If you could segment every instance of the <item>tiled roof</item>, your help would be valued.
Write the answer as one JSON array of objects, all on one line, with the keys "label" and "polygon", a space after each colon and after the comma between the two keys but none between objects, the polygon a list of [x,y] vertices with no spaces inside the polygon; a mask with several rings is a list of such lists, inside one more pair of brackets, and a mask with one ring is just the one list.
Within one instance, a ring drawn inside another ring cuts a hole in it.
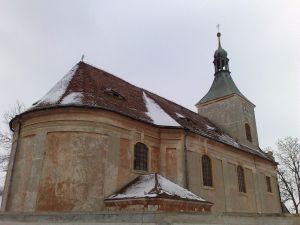
[{"label": "tiled roof", "polygon": [[141,198],[169,198],[187,200],[198,201],[203,202],[207,202],[207,201],[184,188],[172,182],[166,178],[158,174],[146,174],[138,177],[124,187],[116,193],[108,197],[106,200],[132,199]]},{"label": "tiled roof", "polygon": [[73,69],[60,81],[40,100],[33,105],[27,112],[48,108],[67,106],[88,107],[104,109],[118,113],[156,126],[165,127],[171,127],[185,129],[190,131],[226,144],[270,160],[261,150],[252,150],[240,145],[240,144],[206,118],[169,100],[141,88],[135,86],[109,73],[83,62],[80,62],[73,67]]}]

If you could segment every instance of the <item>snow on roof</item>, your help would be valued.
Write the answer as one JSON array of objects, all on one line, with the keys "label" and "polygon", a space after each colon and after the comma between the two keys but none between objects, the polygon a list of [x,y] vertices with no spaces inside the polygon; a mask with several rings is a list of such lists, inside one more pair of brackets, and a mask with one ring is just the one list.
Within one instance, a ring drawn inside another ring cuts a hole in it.
[{"label": "snow on roof", "polygon": [[145,92],[143,92],[143,98],[148,112],[145,113],[152,119],[152,120],[154,124],[164,126],[177,126],[181,127],[181,125],[179,124],[168,114],[152,99],[147,96]]},{"label": "snow on roof", "polygon": [[207,129],[211,130],[215,130],[216,128],[209,125],[206,125]]},{"label": "snow on roof", "polygon": [[175,113],[178,118],[185,118],[185,116],[183,116],[183,115],[179,113]]},{"label": "snow on roof", "polygon": [[114,194],[107,198],[107,200],[121,199],[136,198],[153,198],[162,196],[166,195],[170,197],[183,199],[188,200],[205,201],[204,199],[198,196],[186,189],[174,183],[162,176],[158,174],[149,174],[145,175],[142,175],[137,178],[118,193]]},{"label": "snow on roof", "polygon": [[73,77],[73,76],[78,68],[78,64],[76,64],[58,83],[56,83],[54,87],[37,103],[42,103],[49,104],[58,102],[65,92],[69,84]]},{"label": "snow on roof", "polygon": [[229,136],[225,134],[220,135],[219,137],[221,141],[226,143],[235,147],[240,148],[240,144],[234,140],[234,139]]},{"label": "snow on roof", "polygon": [[82,102],[83,94],[79,92],[75,92],[71,93],[69,95],[65,96],[61,102],[61,104],[82,104]]}]

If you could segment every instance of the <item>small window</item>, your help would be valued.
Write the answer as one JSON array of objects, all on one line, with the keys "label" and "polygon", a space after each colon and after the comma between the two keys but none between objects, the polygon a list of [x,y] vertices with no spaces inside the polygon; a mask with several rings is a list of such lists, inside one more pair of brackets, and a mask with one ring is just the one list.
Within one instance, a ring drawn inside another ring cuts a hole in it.
[{"label": "small window", "polygon": [[250,127],[248,123],[246,123],[245,126],[246,137],[249,142],[252,142],[252,138],[251,131]]},{"label": "small window", "polygon": [[146,145],[142,143],[136,143],[134,147],[134,170],[147,171],[148,169],[148,149]]},{"label": "small window", "polygon": [[272,179],[268,176],[266,176],[267,192],[268,191],[270,193],[272,193],[271,180]]},{"label": "small window", "polygon": [[237,167],[238,184],[239,188],[239,192],[247,193],[246,192],[245,180],[244,173],[244,169],[240,166]]},{"label": "small window", "polygon": [[115,97],[122,100],[125,100],[125,97],[115,90],[111,88],[107,88],[103,91],[108,95],[109,95],[113,97]]},{"label": "small window", "polygon": [[203,155],[202,158],[202,170],[203,180],[203,184],[204,186],[208,186],[212,187],[213,186],[212,179],[212,171],[211,162],[210,158],[206,155]]}]

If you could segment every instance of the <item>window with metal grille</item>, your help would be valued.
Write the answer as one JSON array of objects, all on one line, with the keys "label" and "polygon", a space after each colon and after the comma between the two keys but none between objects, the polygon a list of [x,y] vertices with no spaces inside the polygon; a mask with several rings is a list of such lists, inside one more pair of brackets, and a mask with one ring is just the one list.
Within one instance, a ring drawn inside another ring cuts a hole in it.
[{"label": "window with metal grille", "polygon": [[148,171],[148,149],[146,145],[142,143],[136,143],[134,147],[134,170]]},{"label": "window with metal grille", "polygon": [[272,179],[268,176],[266,176],[266,177],[267,191],[271,193],[272,193],[271,180]]},{"label": "window with metal grille", "polygon": [[245,179],[244,174],[244,169],[240,166],[238,166],[237,169],[238,182],[239,188],[239,192],[243,192],[246,193]]},{"label": "window with metal grille", "polygon": [[245,126],[246,137],[249,142],[252,142],[252,138],[251,131],[250,127],[248,123],[246,123]]},{"label": "window with metal grille", "polygon": [[202,158],[202,169],[203,181],[203,185],[206,186],[211,186],[211,187],[213,186],[212,177],[212,169],[211,162],[210,158],[206,155],[203,155]]}]

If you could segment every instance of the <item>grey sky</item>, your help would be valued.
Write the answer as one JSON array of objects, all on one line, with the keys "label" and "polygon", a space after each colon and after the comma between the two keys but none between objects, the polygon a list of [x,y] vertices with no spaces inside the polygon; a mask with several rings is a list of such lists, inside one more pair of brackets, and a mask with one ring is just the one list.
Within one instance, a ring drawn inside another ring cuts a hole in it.
[{"label": "grey sky", "polygon": [[233,79],[243,94],[256,105],[256,117],[260,144],[262,148],[273,146],[277,139],[288,135],[300,137],[300,75],[300,1],[253,1],[246,1],[154,0],[125,0],[71,1],[53,0],[49,1],[33,0],[24,1],[0,0],[0,114],[18,99],[29,106],[40,98],[76,63],[84,52],[86,62],[108,71],[134,84],[161,95],[195,111],[194,104],[207,93],[213,79],[213,54],[217,46],[216,24],[221,23],[222,46],[227,50]]}]

